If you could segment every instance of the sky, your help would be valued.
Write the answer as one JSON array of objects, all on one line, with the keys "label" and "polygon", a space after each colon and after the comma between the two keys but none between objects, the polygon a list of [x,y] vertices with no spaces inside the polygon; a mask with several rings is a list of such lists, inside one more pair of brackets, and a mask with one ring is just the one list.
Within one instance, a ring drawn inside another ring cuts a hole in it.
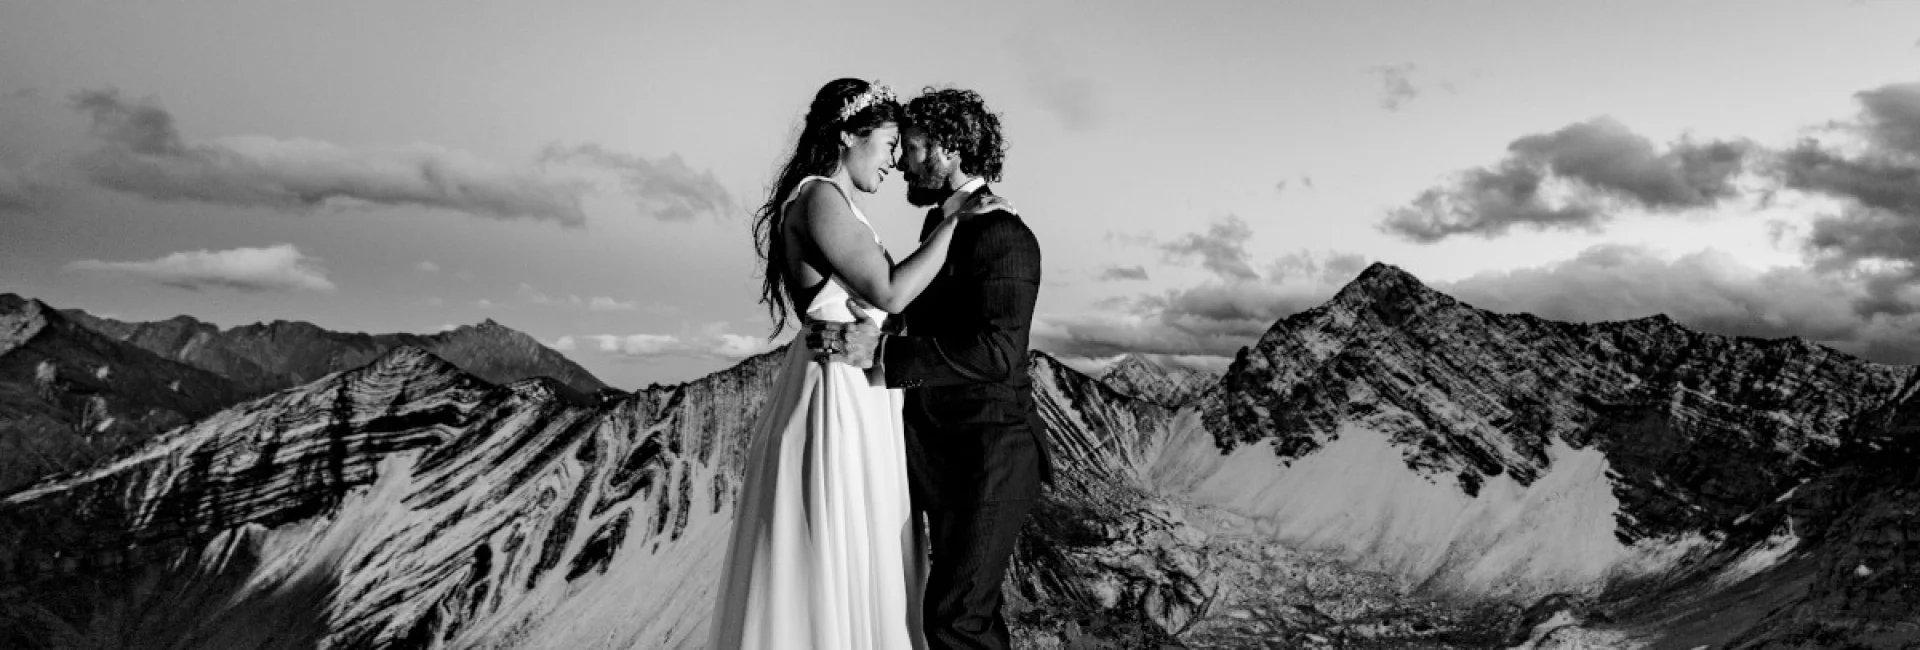
[{"label": "sky", "polygon": [[[489,319],[530,334],[623,389],[693,379],[770,347],[749,226],[814,91],[836,77],[874,79],[909,97],[929,85],[973,88],[1002,119],[1009,145],[1001,193],[1036,232],[1045,258],[1033,345],[1091,370],[1125,351],[1216,369],[1282,317],[1322,303],[1370,262],[1387,262],[1476,307],[1586,323],[1666,314],[1695,329],[1748,336],[1807,338],[1883,364],[1920,360],[1920,2],[1167,2],[865,3],[828,11],[768,2],[0,2],[0,290],[128,321],[188,315],[223,326],[296,319],[343,331],[426,333]],[[919,221],[897,176],[859,202],[896,258],[912,251]]]}]

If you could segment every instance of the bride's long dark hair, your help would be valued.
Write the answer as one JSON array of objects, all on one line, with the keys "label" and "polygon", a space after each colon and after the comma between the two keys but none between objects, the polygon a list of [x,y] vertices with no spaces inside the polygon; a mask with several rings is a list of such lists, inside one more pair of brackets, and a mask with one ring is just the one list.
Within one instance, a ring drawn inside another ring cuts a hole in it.
[{"label": "bride's long dark hair", "polygon": [[794,308],[787,284],[788,255],[781,232],[783,202],[802,180],[809,176],[830,176],[837,166],[841,153],[840,133],[864,136],[883,125],[901,120],[901,106],[893,101],[877,101],[842,121],[838,115],[848,101],[867,91],[872,85],[861,79],[843,78],[826,83],[816,94],[806,115],[791,156],[782,167],[766,201],[756,214],[753,226],[756,251],[762,263],[763,286],[761,299],[774,323],[773,339],[782,333]]}]

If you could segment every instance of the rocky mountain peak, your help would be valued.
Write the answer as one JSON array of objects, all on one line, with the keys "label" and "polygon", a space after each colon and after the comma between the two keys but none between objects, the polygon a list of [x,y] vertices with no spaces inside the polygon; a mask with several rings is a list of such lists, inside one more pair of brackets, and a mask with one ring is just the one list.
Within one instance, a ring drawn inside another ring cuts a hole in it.
[{"label": "rocky mountain peak", "polygon": [[1126,395],[1150,401],[1164,406],[1177,407],[1193,401],[1219,378],[1217,374],[1155,361],[1144,355],[1129,353],[1112,365],[1102,374],[1100,381]]},{"label": "rocky mountain peak", "polygon": [[40,301],[11,294],[0,294],[0,354],[3,354],[23,344],[47,325],[46,313],[51,310]]},{"label": "rocky mountain peak", "polygon": [[1376,261],[1346,285],[1319,309],[1347,312],[1357,314],[1372,312],[1378,320],[1393,323],[1417,313],[1457,304],[1453,298],[1428,286],[1410,273],[1396,266]]}]

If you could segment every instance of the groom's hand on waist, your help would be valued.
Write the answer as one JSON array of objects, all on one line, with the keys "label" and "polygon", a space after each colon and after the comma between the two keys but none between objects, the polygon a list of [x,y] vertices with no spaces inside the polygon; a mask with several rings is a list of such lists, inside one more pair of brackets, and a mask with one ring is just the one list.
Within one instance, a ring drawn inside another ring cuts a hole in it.
[{"label": "groom's hand on waist", "polygon": [[805,338],[805,344],[815,355],[817,359],[843,363],[864,369],[872,367],[875,362],[876,350],[881,332],[876,322],[865,313],[856,302],[849,300],[848,306],[856,321],[851,323],[835,322],[815,322],[809,325]]}]

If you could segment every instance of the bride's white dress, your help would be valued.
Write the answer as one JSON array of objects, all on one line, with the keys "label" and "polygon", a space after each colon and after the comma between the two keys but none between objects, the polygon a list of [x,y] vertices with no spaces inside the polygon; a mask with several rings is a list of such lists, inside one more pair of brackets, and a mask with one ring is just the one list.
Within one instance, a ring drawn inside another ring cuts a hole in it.
[{"label": "bride's white dress", "polygon": [[[710,633],[710,649],[895,650],[924,647],[920,623],[924,562],[922,541],[911,521],[899,390],[886,388],[878,374],[844,364],[816,361],[803,341],[794,341],[752,433]],[[832,276],[804,309],[805,321],[853,322],[847,290]],[[810,182],[833,180],[817,176],[804,179],[785,200],[784,211]],[[871,308],[865,312],[879,324],[889,315]],[[867,220],[842,187],[857,218]]]}]

